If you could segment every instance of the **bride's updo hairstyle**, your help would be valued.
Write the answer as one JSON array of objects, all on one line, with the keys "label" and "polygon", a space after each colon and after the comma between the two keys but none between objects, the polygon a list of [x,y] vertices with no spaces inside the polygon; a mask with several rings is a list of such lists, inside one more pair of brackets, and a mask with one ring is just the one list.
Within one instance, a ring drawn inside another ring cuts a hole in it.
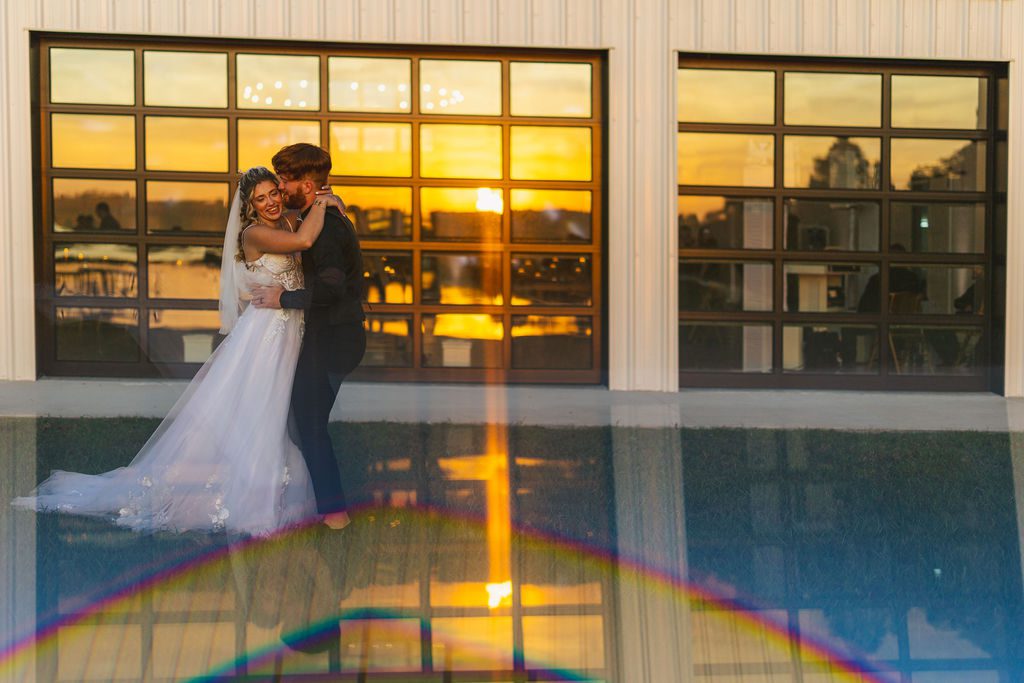
[{"label": "bride's updo hairstyle", "polygon": [[[259,217],[251,201],[253,192],[258,185],[265,181],[270,181],[277,185],[278,179],[274,173],[265,167],[259,166],[248,169],[239,178],[238,188],[240,195],[240,224],[244,228],[259,221]],[[244,251],[242,247],[242,233],[240,233],[236,255],[236,260],[245,262]]]}]

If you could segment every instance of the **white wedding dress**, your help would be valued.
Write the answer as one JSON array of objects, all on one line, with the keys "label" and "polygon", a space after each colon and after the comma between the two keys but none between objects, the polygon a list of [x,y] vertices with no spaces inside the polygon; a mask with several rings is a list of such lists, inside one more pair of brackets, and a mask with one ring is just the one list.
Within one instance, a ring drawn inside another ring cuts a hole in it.
[{"label": "white wedding dress", "polygon": [[[287,424],[293,378],[302,337],[303,319],[302,311],[245,308],[228,335],[196,375],[181,398],[129,465],[97,476],[56,470],[30,497],[17,498],[12,504],[24,508],[112,518],[116,524],[140,531],[223,531],[263,536],[316,515],[315,498],[306,465],[297,446],[289,439]],[[297,256],[266,254],[247,267],[234,263],[238,293],[248,292],[253,285],[277,284],[288,290],[302,288],[302,272]]]}]

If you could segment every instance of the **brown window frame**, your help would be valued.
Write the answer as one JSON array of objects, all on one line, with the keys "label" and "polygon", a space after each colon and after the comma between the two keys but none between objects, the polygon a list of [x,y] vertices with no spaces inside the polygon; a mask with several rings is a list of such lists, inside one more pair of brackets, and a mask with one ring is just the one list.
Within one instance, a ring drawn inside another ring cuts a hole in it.
[{"label": "brown window frame", "polygon": [[[765,323],[772,326],[772,370],[764,373],[679,369],[680,387],[960,391],[1002,391],[1002,331],[1004,311],[995,309],[1005,290],[1005,256],[995,251],[1000,239],[1005,243],[1005,225],[996,225],[996,207],[1007,200],[1005,189],[996,187],[997,143],[1006,141],[1007,132],[998,127],[998,81],[1006,76],[1006,64],[883,60],[738,57],[682,54],[677,68],[740,69],[775,73],[774,124],[722,124],[677,122],[677,132],[771,134],[774,139],[774,181],[771,187],[683,185],[680,178],[677,195],[728,196],[747,199],[763,199],[773,201],[773,243],[771,249],[721,249],[677,247],[679,260],[726,259],[740,261],[770,261],[773,265],[773,309],[769,312],[707,312],[679,311],[678,322],[735,322]],[[879,313],[805,313],[784,311],[784,264],[821,261],[878,264],[882,294],[889,291],[889,263],[960,265],[983,265],[986,273],[985,313],[967,320],[963,316],[928,314],[895,314],[882,304]],[[881,126],[875,127],[784,125],[784,75],[785,71],[874,74],[882,75]],[[894,128],[890,125],[892,75],[972,76],[988,79],[986,126],[977,130],[916,128]],[[785,188],[784,139],[786,135],[881,137],[879,190]],[[915,191],[890,189],[890,139],[924,137],[980,140],[987,144],[985,189],[981,192],[949,191]],[[977,254],[889,253],[891,202],[982,202],[986,208],[984,250]],[[878,251],[809,251],[785,250],[784,217],[787,199],[860,200],[880,203]],[[786,372],[783,368],[783,328],[787,324],[871,325],[876,329],[879,348],[877,374]],[[891,324],[981,327],[977,375],[900,375],[893,372],[886,345]]]},{"label": "brown window frame", "polygon": [[[412,174],[409,178],[331,175],[331,184],[411,187],[413,194],[412,236],[406,240],[361,240],[362,251],[403,251],[413,258],[414,303],[410,304],[371,304],[365,307],[369,315],[411,315],[412,367],[359,367],[351,379],[373,381],[552,383],[598,384],[606,380],[605,252],[605,54],[594,51],[361,46],[233,40],[196,40],[44,34],[33,34],[33,57],[36,76],[35,110],[36,188],[37,367],[39,376],[191,377],[201,365],[197,363],[149,362],[149,311],[162,309],[217,310],[216,300],[151,299],[148,294],[147,248],[151,245],[182,244],[221,247],[222,235],[146,233],[146,180],[207,181],[228,182],[232,192],[238,161],[238,119],[308,120],[320,122],[321,145],[329,148],[330,122],[400,122],[412,125]],[[52,46],[135,50],[135,105],[50,104],[49,50]],[[50,150],[50,115],[54,113],[127,114],[136,118],[136,169],[123,171],[53,168]],[[502,115],[471,116],[418,114],[418,60],[435,58],[500,60],[502,72]],[[143,75],[145,50],[228,53],[228,106],[224,108],[145,106]],[[249,53],[320,56],[320,110],[290,111],[237,108],[236,55]],[[421,178],[419,174],[418,127],[424,123],[501,125],[503,177],[499,180]],[[136,245],[138,252],[138,295],[133,298],[55,296],[53,243],[68,240]],[[411,60],[410,113],[329,112],[328,56],[396,57]],[[53,233],[52,178],[133,179],[137,182],[135,233]],[[228,123],[228,169],[226,173],[155,171],[145,170],[145,116],[226,118]],[[479,187],[483,183],[504,193],[501,243],[431,241],[420,238],[420,187]],[[514,124],[589,128],[592,132],[592,173],[590,181],[535,181],[510,179],[509,130]],[[132,308],[139,310],[139,362],[59,361],[56,356],[55,316],[57,307]],[[509,66],[514,61],[587,63],[592,66],[591,116],[587,118],[511,116]],[[421,254],[454,250],[495,251],[502,253],[502,306],[430,305],[420,303]],[[504,327],[500,368],[423,367],[421,316],[435,313],[489,313],[502,316]],[[586,253],[591,259],[592,306],[511,306],[510,262],[513,252]],[[581,316],[591,318],[592,342],[589,370],[512,369],[512,317],[525,314]],[[592,230],[590,243],[512,242],[510,189],[590,190]]]}]

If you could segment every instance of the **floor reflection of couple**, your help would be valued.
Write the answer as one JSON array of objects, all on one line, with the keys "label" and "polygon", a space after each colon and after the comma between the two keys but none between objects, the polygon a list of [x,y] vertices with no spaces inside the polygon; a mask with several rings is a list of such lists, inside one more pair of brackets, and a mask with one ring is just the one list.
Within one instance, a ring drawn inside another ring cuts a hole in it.
[{"label": "floor reflection of couple", "polygon": [[349,522],[335,453],[326,426],[342,380],[360,361],[365,349],[362,303],[362,259],[355,230],[340,210],[340,200],[324,190],[332,163],[326,151],[310,144],[296,144],[283,149],[272,159],[277,175],[260,166],[242,174],[226,227],[221,272],[221,323],[227,337],[201,369],[160,426],[128,466],[97,475],[56,471],[30,496],[13,501],[19,507],[112,518],[119,525],[141,531],[223,531],[245,535],[269,535],[289,526],[319,520],[338,530]]}]

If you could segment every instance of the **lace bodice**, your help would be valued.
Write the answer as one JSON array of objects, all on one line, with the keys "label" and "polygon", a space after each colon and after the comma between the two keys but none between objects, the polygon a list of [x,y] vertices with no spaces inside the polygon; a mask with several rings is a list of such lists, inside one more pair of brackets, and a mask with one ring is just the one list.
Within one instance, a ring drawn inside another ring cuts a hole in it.
[{"label": "lace bodice", "polygon": [[243,286],[247,289],[254,285],[262,285],[277,284],[289,291],[303,288],[303,276],[300,262],[297,256],[290,254],[276,254],[266,253],[255,260],[246,262],[245,275],[242,279]]}]

